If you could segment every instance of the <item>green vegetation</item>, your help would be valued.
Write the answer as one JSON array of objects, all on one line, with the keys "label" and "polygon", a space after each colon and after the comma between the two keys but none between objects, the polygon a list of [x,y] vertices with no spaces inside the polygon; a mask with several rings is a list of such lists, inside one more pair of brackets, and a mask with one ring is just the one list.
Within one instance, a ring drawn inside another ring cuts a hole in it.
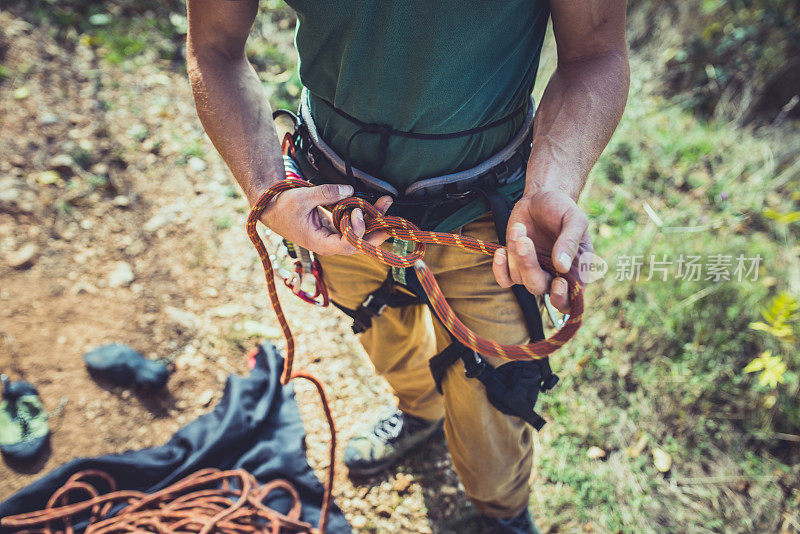
[{"label": "green vegetation", "polygon": [[66,41],[79,39],[97,49],[98,55],[114,65],[136,57],[149,62],[156,58],[182,61],[183,37],[187,29],[184,3],[174,0],[160,2],[149,0],[138,2],[127,0],[111,3],[88,2],[84,0],[33,0],[25,3],[12,0],[7,7],[13,11],[18,11],[32,22],[49,21],[58,37]]},{"label": "green vegetation", "polygon": [[[797,437],[800,432],[800,358],[797,275],[799,271],[795,192],[800,186],[797,147],[773,134],[758,138],[723,121],[705,121],[647,90],[647,70],[639,70],[634,59],[631,95],[624,119],[588,183],[581,203],[592,221],[595,249],[610,264],[606,277],[589,287],[586,320],[571,354],[564,352],[555,357],[563,382],[541,401],[554,422],[539,450],[537,480],[543,484],[531,503],[547,523],[572,532],[590,523],[599,532],[778,532],[800,499]],[[652,453],[657,446],[671,455],[672,465],[666,474],[655,468]],[[604,459],[590,459],[586,452],[591,445],[607,451]],[[689,273],[689,258],[696,256],[703,272]],[[552,57],[544,59],[545,70],[552,69]],[[632,265],[641,262],[638,281]],[[646,440],[642,450],[633,450],[639,440]]]},{"label": "green vegetation", "polygon": [[[677,95],[687,107],[705,116],[716,115],[753,120],[772,120],[784,113],[800,118],[800,72],[800,4],[794,0],[698,0],[690,2],[655,2],[648,0],[631,0],[630,5],[638,23],[658,21],[633,31],[651,32],[650,37],[633,40],[637,48],[655,47],[655,61],[663,67],[663,76],[670,94]],[[652,32],[660,24],[662,32]]]}]

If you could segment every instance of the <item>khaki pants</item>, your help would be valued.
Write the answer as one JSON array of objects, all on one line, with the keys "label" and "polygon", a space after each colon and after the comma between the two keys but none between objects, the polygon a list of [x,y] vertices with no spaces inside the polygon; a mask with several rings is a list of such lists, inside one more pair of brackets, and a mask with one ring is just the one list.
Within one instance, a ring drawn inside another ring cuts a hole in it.
[{"label": "khaki pants", "polygon": [[[387,380],[397,397],[399,409],[407,413],[431,421],[444,417],[444,431],[453,463],[470,499],[479,513],[495,517],[513,517],[527,507],[529,496],[529,479],[532,467],[532,429],[520,418],[503,414],[489,403],[483,385],[476,379],[467,379],[460,361],[450,367],[443,382],[443,396],[438,393],[428,367],[428,359],[450,344],[450,335],[424,304],[402,308],[387,308],[380,316],[373,318],[371,327],[359,337],[378,373]],[[500,287],[494,279],[491,268],[492,257],[451,246],[428,245],[424,260],[431,269],[451,307],[466,325],[480,335],[504,344],[527,343],[529,335],[519,307],[511,291]],[[320,259],[331,298],[344,307],[355,308],[386,279],[389,267],[364,254],[351,256],[327,256]],[[463,227],[462,234],[496,242],[497,236],[490,218],[486,217]],[[506,360],[486,358],[493,365],[503,364]]]}]

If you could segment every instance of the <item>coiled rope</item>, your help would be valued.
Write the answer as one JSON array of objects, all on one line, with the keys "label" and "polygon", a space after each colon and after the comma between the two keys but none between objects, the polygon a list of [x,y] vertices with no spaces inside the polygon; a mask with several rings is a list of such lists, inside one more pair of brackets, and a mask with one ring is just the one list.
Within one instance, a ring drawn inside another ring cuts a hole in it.
[{"label": "coiled rope", "polygon": [[[144,533],[176,534],[191,533],[205,534],[304,533],[324,533],[327,501],[323,502],[319,529],[300,520],[301,502],[297,491],[287,480],[277,479],[260,486],[253,475],[242,469],[223,471],[215,469],[203,469],[159,491],[150,494],[137,491],[118,490],[115,479],[103,471],[93,470],[81,471],[72,475],[62,487],[53,494],[43,510],[2,518],[2,525],[9,528],[26,529],[17,532],[26,533],[53,534],[57,532],[73,534],[76,518],[90,514],[85,534]],[[286,515],[266,507],[262,502],[275,490],[281,490],[289,495],[293,505]],[[119,512],[110,514],[116,505],[125,505]],[[54,530],[53,524],[60,522],[64,530]],[[70,504],[77,496],[85,499]],[[104,494],[97,486],[109,490]]]}]

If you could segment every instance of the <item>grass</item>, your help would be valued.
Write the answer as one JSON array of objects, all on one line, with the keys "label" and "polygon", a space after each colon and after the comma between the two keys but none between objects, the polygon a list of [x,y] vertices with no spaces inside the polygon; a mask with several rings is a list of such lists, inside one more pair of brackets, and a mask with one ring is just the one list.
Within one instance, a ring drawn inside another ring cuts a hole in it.
[{"label": "grass", "polygon": [[[744,366],[772,343],[748,326],[759,318],[759,309],[781,290],[799,296],[792,274],[798,271],[796,231],[763,217],[765,207],[774,203],[783,210],[792,210],[790,198],[780,191],[800,185],[795,181],[780,186],[776,177],[792,162],[775,158],[780,141],[756,137],[727,123],[702,121],[650,92],[636,66],[627,112],[610,144],[592,174],[581,203],[591,220],[596,252],[609,262],[609,274],[588,290],[586,323],[570,352],[560,352],[554,359],[563,382],[541,402],[552,423],[538,452],[537,487],[531,504],[543,524],[567,532],[591,529],[601,532],[776,532],[798,520],[798,447],[774,437],[776,432],[800,434],[797,371],[800,367],[800,346],[788,345],[786,382],[774,390],[759,386],[755,375],[743,373]],[[731,280],[687,280],[676,278],[679,255],[701,257],[704,264],[717,255],[732,256]],[[735,258],[762,257],[756,279],[737,281],[734,275]],[[640,280],[618,279],[615,266],[630,256],[640,256],[643,263]],[[671,454],[673,462],[670,472],[661,474],[653,465],[652,450],[657,446]],[[659,274],[647,281],[650,257],[671,259],[665,282]],[[634,458],[625,451],[645,434],[649,444]],[[606,460],[590,460],[585,452],[592,445],[607,450]],[[647,212],[646,204],[664,226],[659,227]],[[688,227],[692,230],[674,231],[666,227]]]}]

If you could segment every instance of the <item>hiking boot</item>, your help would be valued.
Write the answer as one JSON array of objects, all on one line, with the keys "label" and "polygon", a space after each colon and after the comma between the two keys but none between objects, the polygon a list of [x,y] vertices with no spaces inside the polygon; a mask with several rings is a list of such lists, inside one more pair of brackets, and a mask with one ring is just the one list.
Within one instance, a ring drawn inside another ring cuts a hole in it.
[{"label": "hiking boot", "polygon": [[0,402],[0,450],[9,460],[26,461],[33,459],[46,445],[49,434],[49,426],[47,420],[47,414],[42,404],[35,387],[26,381],[9,381],[7,376],[2,375],[3,393]]},{"label": "hiking boot", "polygon": [[442,427],[442,418],[432,422],[412,416],[397,410],[378,421],[374,427],[351,438],[347,445],[344,455],[344,461],[349,470],[351,476],[360,477],[373,475],[390,467],[418,446],[440,432]]},{"label": "hiking boot", "polygon": [[150,360],[128,346],[121,344],[109,344],[95,349],[85,354],[84,359],[88,369],[92,375],[109,381],[116,385],[126,387],[136,385],[147,390],[154,391],[162,388],[168,380],[169,372],[166,366],[157,361]]},{"label": "hiking boot", "polygon": [[480,520],[483,528],[482,533],[485,534],[540,534],[540,531],[535,526],[528,510],[526,509],[516,517],[505,519],[497,518],[481,515]]}]

